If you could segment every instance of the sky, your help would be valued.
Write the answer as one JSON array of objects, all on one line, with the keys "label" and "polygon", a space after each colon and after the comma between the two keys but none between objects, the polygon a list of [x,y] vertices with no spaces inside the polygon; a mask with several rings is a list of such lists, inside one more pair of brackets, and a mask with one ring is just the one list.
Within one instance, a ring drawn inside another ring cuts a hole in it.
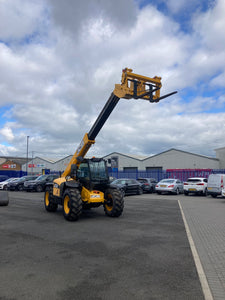
[{"label": "sky", "polygon": [[29,156],[50,157],[59,159],[74,153],[86,132],[88,132],[113,90],[115,84],[120,83],[122,71],[125,67],[131,68],[135,73],[151,77],[158,76],[162,77],[161,95],[175,91],[179,93],[156,103],[140,100],[131,100],[121,99],[97,137],[88,155],[103,156],[115,152],[147,156],[163,152],[171,148],[214,157],[216,148],[225,147],[225,30],[225,0],[219,0],[153,0],[63,0],[0,0],[0,156],[17,156],[26,157],[27,141]]}]

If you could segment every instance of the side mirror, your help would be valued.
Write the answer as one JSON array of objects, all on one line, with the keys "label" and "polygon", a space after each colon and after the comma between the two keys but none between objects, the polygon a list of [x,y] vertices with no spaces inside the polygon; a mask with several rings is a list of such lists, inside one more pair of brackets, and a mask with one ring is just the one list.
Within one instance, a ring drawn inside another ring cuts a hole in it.
[{"label": "side mirror", "polygon": [[72,177],[75,177],[76,175],[77,169],[77,165],[73,164],[71,166],[71,171],[70,174],[71,172],[70,176]]}]

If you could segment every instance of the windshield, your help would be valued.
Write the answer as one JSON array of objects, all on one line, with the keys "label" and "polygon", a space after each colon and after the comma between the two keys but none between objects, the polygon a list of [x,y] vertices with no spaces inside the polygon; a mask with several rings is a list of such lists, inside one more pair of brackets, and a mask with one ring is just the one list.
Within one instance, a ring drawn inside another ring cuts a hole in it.
[{"label": "windshield", "polygon": [[22,177],[18,179],[15,181],[21,182],[19,181],[24,181],[26,178],[27,177]]},{"label": "windshield", "polygon": [[191,182],[196,183],[197,182],[201,182],[201,179],[188,179],[187,182]]},{"label": "windshield", "polygon": [[89,163],[91,175],[92,180],[108,180],[108,175],[106,171],[105,162],[102,160],[97,162],[91,161],[89,161]]},{"label": "windshield", "polygon": [[38,181],[43,180],[49,175],[40,175],[39,177],[34,180]]},{"label": "windshield", "polygon": [[176,180],[172,179],[164,179],[166,180],[162,180],[161,183],[172,183]]}]

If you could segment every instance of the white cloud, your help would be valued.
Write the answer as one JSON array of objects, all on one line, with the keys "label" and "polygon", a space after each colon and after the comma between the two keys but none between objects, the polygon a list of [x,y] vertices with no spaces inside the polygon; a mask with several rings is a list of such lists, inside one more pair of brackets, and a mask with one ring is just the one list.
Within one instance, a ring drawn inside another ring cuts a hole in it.
[{"label": "white cloud", "polygon": [[[26,153],[26,136],[30,135],[29,146],[30,151],[47,152],[44,156],[68,155],[74,152],[84,134],[88,132],[100,111],[113,90],[115,83],[119,83],[122,68],[131,67],[137,73],[152,77],[162,76],[162,94],[178,90],[178,95],[168,98],[157,104],[134,100],[121,100],[100,133],[90,153],[97,155],[104,155],[113,151],[142,154],[156,153],[174,147],[203,154],[214,154],[213,149],[223,146],[224,113],[215,114],[209,110],[215,109],[222,110],[224,106],[224,97],[218,93],[215,97],[206,93],[208,89],[218,86],[223,87],[222,82],[225,72],[225,56],[222,45],[216,46],[214,42],[219,42],[223,35],[224,20],[220,10],[224,10],[223,2],[219,1],[206,12],[195,14],[192,20],[193,33],[181,33],[179,25],[169,17],[164,15],[151,5],[138,10],[132,0],[121,1],[69,1],[65,2],[48,0],[38,1],[25,1],[25,10],[21,11],[21,2],[1,1],[3,11],[12,17],[12,24],[8,22],[8,31],[1,35],[0,52],[0,106],[10,106],[10,111],[6,114],[4,120],[8,118],[8,123],[1,122],[0,153],[15,152],[15,148],[20,154]],[[171,0],[169,4],[172,10],[182,11],[182,5],[177,8]],[[36,32],[31,40],[24,42],[24,37]],[[23,19],[19,25],[18,21],[19,12]],[[4,147],[4,139],[12,145]],[[0,25],[6,25],[6,20],[2,18]],[[28,9],[32,11],[31,16],[27,13]],[[14,126],[9,126],[11,120]]]},{"label": "white cloud", "polygon": [[40,1],[34,0],[29,1],[25,0],[17,0],[16,3],[12,0],[1,0],[0,5],[0,18],[1,22],[0,31],[0,35],[1,39],[9,41],[24,39],[30,36],[35,33],[35,32],[39,26],[40,18],[41,14],[43,13],[42,8]]},{"label": "white cloud", "polygon": [[0,134],[8,141],[13,141],[14,137],[14,135],[11,128],[7,125],[6,125],[1,129],[0,130]]}]

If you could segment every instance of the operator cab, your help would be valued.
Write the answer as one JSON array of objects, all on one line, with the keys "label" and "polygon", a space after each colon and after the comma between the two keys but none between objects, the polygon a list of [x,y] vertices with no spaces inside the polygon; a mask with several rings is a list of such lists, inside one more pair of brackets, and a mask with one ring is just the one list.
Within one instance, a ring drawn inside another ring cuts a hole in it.
[{"label": "operator cab", "polygon": [[93,189],[101,190],[101,186],[103,187],[109,183],[109,177],[107,169],[106,162],[101,158],[92,158],[90,159],[84,159],[77,170],[77,172],[76,179],[86,188],[90,190],[95,190]]}]

